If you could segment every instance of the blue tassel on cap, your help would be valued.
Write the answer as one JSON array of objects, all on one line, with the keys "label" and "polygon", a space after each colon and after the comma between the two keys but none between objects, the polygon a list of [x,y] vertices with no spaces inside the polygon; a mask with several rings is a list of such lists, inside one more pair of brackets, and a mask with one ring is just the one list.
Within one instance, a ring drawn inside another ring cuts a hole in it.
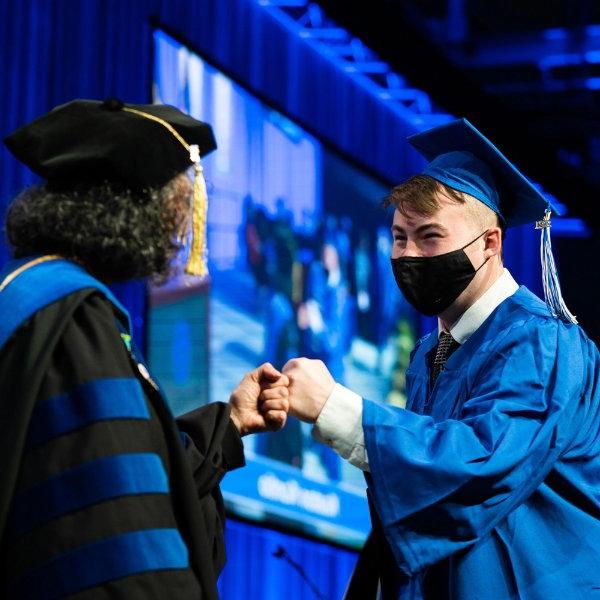
[{"label": "blue tassel on cap", "polygon": [[553,316],[572,323],[577,324],[577,319],[568,309],[563,299],[557,271],[552,251],[550,231],[551,225],[550,217],[551,213],[550,209],[546,209],[544,218],[540,221],[536,221],[536,229],[541,229],[541,244],[540,248],[541,256],[543,284],[544,292],[546,303]]}]

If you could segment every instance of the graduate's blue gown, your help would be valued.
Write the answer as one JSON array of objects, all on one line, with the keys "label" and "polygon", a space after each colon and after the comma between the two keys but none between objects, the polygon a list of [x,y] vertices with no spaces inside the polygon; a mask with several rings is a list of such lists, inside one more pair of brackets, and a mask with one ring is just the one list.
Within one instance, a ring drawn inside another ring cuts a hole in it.
[{"label": "graduate's blue gown", "polygon": [[420,340],[407,373],[408,411],[364,400],[363,423],[370,470],[368,481],[373,501],[399,568],[400,598],[422,598],[421,582],[428,567],[445,559],[448,567],[448,597],[456,599],[600,599],[600,357],[597,349],[578,326],[553,318],[542,301],[522,286],[514,295],[501,303],[482,325],[451,357],[430,391],[427,361],[438,340],[435,332]]}]

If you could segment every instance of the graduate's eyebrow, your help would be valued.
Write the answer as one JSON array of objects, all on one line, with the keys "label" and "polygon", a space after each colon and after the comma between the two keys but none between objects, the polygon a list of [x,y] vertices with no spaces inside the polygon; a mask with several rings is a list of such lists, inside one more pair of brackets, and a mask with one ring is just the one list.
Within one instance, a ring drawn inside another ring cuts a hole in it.
[{"label": "graduate's eyebrow", "polygon": [[[434,222],[430,223],[427,223],[420,226],[415,229],[415,234],[420,235],[430,230],[436,230],[444,234],[448,234],[449,232],[447,228],[439,223]],[[406,234],[405,229],[396,224],[393,224],[391,230],[392,230],[392,234],[397,233]]]}]

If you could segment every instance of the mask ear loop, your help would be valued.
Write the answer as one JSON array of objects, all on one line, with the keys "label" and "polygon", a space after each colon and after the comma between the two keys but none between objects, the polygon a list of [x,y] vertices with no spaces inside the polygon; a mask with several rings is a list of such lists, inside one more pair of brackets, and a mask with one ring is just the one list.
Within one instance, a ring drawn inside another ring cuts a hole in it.
[{"label": "mask ear loop", "polygon": [[482,264],[475,270],[475,274],[476,273],[488,262],[491,257],[491,256],[487,258],[486,258]]},{"label": "mask ear loop", "polygon": [[[482,233],[470,242],[463,246],[460,250],[464,251],[465,248],[471,245],[476,241],[482,237],[484,235],[489,232],[489,228]],[[491,257],[491,256],[484,260],[484,261],[475,271],[476,274],[488,261]]]},{"label": "mask ear loop", "polygon": [[487,229],[475,238],[473,240],[462,247],[461,246],[460,250],[464,250],[467,247],[471,245],[476,241],[482,237],[484,235],[489,232],[489,228]]}]

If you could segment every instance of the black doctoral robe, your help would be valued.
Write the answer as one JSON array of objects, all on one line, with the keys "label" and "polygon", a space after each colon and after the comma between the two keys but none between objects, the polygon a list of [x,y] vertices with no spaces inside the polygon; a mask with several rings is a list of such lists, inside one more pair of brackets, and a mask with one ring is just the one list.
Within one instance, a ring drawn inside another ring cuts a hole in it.
[{"label": "black doctoral robe", "polygon": [[[70,293],[38,310],[9,337],[0,350],[0,598],[153,599],[217,599],[216,581],[226,559],[223,540],[224,508],[219,483],[226,472],[244,464],[242,444],[225,403],[214,403],[174,419],[159,391],[129,348],[117,322],[127,320],[102,291],[102,284]],[[62,264],[67,275],[76,265]]]}]

